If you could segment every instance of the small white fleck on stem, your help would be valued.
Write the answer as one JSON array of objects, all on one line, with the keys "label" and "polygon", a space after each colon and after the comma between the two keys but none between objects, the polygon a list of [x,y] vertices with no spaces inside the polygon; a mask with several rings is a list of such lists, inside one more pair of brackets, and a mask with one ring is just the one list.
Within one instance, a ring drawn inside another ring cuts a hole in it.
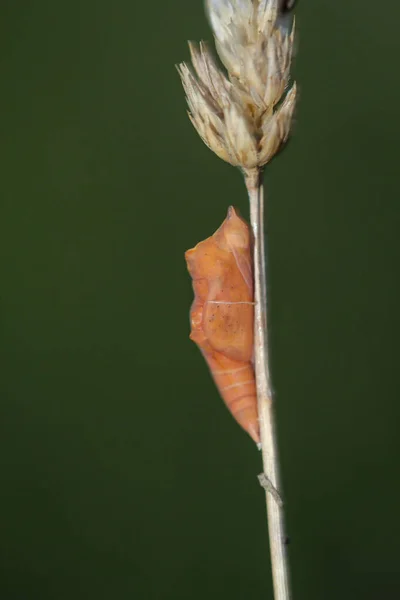
[{"label": "small white fleck on stem", "polygon": [[269,536],[274,592],[274,600],[290,600],[289,566],[286,548],[287,543],[284,520],[284,508],[281,499],[281,487],[273,402],[269,368],[267,324],[267,303],[266,258],[264,246],[264,197],[262,169],[254,169],[245,172],[245,180],[250,202],[250,216],[254,239],[255,316],[254,320],[255,334],[254,355],[262,456],[264,473],[272,489],[265,485]]}]

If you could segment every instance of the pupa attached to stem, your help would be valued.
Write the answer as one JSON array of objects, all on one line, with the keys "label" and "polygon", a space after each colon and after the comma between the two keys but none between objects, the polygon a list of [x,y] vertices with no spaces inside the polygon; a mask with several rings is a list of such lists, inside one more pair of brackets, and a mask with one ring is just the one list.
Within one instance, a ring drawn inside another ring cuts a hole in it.
[{"label": "pupa attached to stem", "polygon": [[226,218],[218,230],[210,237],[199,243],[185,254],[188,269],[192,278],[195,297],[190,313],[191,325],[191,338],[199,347],[207,362],[215,382],[225,403],[236,420],[257,444],[260,442],[255,378],[253,362],[254,348],[254,309],[251,237],[249,226],[238,214],[234,208],[230,207]]},{"label": "pupa attached to stem", "polygon": [[225,161],[241,169],[244,176],[250,202],[250,219],[253,237],[254,293],[254,359],[261,444],[264,472],[271,486],[265,486],[275,600],[290,600],[291,596],[285,534],[283,505],[279,500],[281,493],[274,410],[269,371],[267,324],[266,266],[264,242],[264,210],[263,169],[285,144],[290,134],[297,94],[295,82],[290,87],[290,73],[295,27],[290,12],[295,3],[290,0],[206,0],[207,15],[213,31],[217,52],[226,70],[220,68],[207,44],[190,44],[193,69],[184,62],[178,68],[186,94],[191,121],[206,145]]}]

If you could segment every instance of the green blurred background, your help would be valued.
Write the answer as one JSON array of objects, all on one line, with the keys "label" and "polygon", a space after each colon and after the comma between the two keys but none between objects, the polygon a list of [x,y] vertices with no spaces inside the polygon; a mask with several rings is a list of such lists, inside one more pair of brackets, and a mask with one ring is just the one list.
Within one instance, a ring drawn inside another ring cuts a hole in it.
[{"label": "green blurred background", "polygon": [[[261,459],[249,438],[234,423],[219,398],[197,349],[189,340],[188,312],[193,295],[183,259],[184,251],[216,230],[231,203],[247,215],[247,201],[240,174],[216,158],[199,140],[187,118],[183,94],[174,64],[188,57],[186,39],[211,38],[201,0],[145,3],[129,0],[103,0],[15,2],[3,0],[0,7],[1,142],[0,219],[1,400],[0,429],[1,479],[0,600],[129,599],[272,598],[263,494],[256,481]],[[383,3],[378,13],[376,0],[303,0],[298,6],[298,48],[295,71],[301,90],[294,139],[267,171],[270,295],[270,334],[295,600],[399,598],[400,594],[399,439],[399,288],[398,279],[400,88],[398,74],[400,8],[395,0]]]}]

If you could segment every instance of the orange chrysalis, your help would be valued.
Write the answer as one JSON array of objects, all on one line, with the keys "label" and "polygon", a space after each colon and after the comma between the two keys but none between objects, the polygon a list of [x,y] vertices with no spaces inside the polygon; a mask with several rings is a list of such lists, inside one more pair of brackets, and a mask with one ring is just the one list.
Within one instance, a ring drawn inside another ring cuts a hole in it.
[{"label": "orange chrysalis", "polygon": [[251,236],[249,226],[237,213],[233,207],[229,207],[226,219],[214,234],[185,253],[188,269],[193,281],[194,299],[190,312],[191,328],[190,338],[198,345],[207,362],[215,382],[225,403],[236,420],[257,444],[260,440],[259,433],[255,379],[253,361],[253,323],[254,317],[253,274],[251,248]]}]

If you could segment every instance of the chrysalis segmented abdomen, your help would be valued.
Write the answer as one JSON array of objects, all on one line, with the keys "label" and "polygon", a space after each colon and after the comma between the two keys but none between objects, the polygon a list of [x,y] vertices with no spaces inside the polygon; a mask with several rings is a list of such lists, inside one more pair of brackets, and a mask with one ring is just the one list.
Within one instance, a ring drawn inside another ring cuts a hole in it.
[{"label": "chrysalis segmented abdomen", "polygon": [[214,352],[205,357],[216,385],[226,405],[240,426],[247,431],[257,444],[259,441],[259,433],[256,391],[254,369],[252,362],[248,362],[234,361],[228,358],[222,353],[218,353]]}]

